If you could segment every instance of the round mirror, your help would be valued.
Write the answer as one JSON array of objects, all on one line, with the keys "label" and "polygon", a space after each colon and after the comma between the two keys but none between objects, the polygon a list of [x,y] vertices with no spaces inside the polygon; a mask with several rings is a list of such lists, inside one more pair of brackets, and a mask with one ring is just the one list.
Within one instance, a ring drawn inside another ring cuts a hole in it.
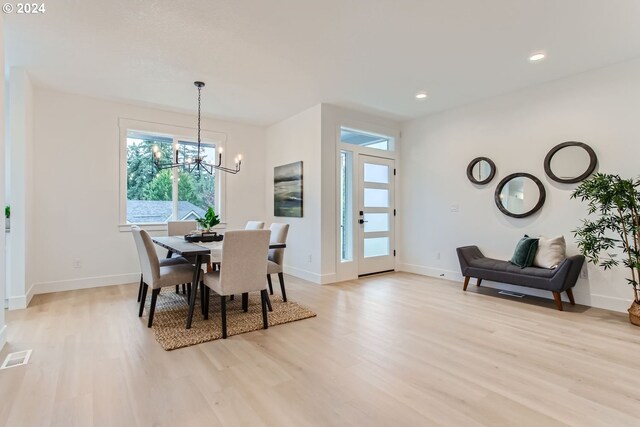
[{"label": "round mirror", "polygon": [[597,163],[597,157],[593,149],[586,144],[579,142],[569,141],[560,144],[551,149],[544,159],[544,168],[548,177],[557,182],[564,183],[577,183],[582,181],[588,177],[595,170]]},{"label": "round mirror", "polygon": [[495,201],[497,206],[501,212],[508,216],[516,218],[523,218],[531,215],[539,210],[544,204],[546,197],[546,191],[541,181],[532,175],[525,173],[514,173],[506,177],[499,183],[495,193]]},{"label": "round mirror", "polygon": [[469,164],[467,168],[467,176],[469,180],[473,183],[482,185],[488,183],[492,180],[496,173],[496,167],[494,162],[488,158],[484,157],[479,157],[472,160]]}]

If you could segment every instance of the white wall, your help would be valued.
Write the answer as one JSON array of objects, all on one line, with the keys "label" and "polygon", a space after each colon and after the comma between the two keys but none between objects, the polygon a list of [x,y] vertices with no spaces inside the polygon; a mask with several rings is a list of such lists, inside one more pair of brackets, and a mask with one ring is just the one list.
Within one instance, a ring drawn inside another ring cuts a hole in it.
[{"label": "white wall", "polygon": [[[322,220],[321,191],[321,105],[317,105],[296,115],[268,127],[266,134],[266,178],[263,192],[266,196],[266,213],[267,223],[282,222],[290,224],[285,255],[285,272],[316,283],[322,283],[321,258],[322,234],[321,230]],[[303,218],[274,217],[273,186],[274,167],[291,163],[303,160]]]},{"label": "white wall", "polygon": [[[5,165],[5,156],[5,123],[4,104],[5,96],[4,92],[5,88],[4,45],[4,36],[3,17],[0,15],[0,74],[2,78],[0,85],[0,165]],[[5,282],[6,276],[5,253],[5,238],[4,227],[0,227],[0,302],[5,301]],[[0,307],[0,351],[6,342],[6,329],[4,307]],[[0,207],[4,210],[5,202],[5,171],[0,172]],[[4,215],[1,217],[4,219]]]},{"label": "white wall", "polygon": [[[36,87],[34,93],[34,171],[33,220],[37,243],[30,259],[38,261],[32,290],[27,282],[27,295],[52,291],[133,282],[139,277],[139,266],[131,234],[119,231],[119,137],[118,118],[124,118],[193,128],[196,123],[196,114],[180,114],[107,101],[44,89]],[[226,155],[243,154],[243,170],[237,175],[227,176],[226,203],[228,228],[242,228],[247,220],[265,217],[264,180],[265,128],[203,118],[202,128],[227,134]],[[75,269],[72,265],[73,259],[81,259],[81,268]]]},{"label": "white wall", "polygon": [[[403,148],[401,155],[403,166],[401,208],[403,242],[401,253],[404,270],[459,280],[460,276],[455,248],[464,245],[478,245],[487,256],[504,259],[510,257],[517,241],[524,234],[554,236],[562,234],[567,238],[569,255],[578,252],[572,233],[587,211],[579,201],[568,199],[575,185],[558,184],[548,179],[543,171],[543,160],[549,149],[561,142],[570,140],[586,142],[595,150],[599,159],[599,171],[619,174],[626,177],[637,177],[640,154],[638,115],[640,108],[640,61],[632,61],[545,84],[404,124],[402,132]],[[493,201],[493,193],[498,182],[510,172],[529,172],[541,179],[547,189],[547,201],[540,213],[525,219],[508,218],[499,212]],[[631,302],[632,292],[624,279],[626,273],[622,268],[606,273],[592,265],[588,266],[588,280],[580,279],[574,291],[578,303],[617,310],[625,310]],[[489,185],[478,188],[468,181],[465,172],[468,162],[476,156],[487,156],[495,161],[499,173]],[[451,212],[450,205],[459,205],[459,212]],[[537,293],[525,288],[517,288],[524,293]]]}]

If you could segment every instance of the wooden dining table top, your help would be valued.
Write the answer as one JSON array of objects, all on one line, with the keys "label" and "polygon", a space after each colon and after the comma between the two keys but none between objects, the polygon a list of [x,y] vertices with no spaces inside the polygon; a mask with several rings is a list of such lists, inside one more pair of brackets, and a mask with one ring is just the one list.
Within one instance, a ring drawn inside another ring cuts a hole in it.
[{"label": "wooden dining table top", "polygon": [[[212,263],[220,262],[222,254],[223,241],[205,242],[186,242],[183,236],[160,236],[158,237],[151,237],[154,243],[180,256],[201,256],[210,255]],[[269,245],[269,249],[275,249],[286,248],[286,244],[282,243],[273,243]]]}]

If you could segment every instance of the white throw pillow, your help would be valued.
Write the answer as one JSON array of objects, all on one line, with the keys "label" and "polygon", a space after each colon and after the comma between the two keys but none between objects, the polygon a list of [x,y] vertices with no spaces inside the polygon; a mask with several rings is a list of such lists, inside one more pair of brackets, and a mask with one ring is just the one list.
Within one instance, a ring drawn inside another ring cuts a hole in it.
[{"label": "white throw pillow", "polygon": [[555,269],[566,257],[566,243],[564,237],[560,236],[553,238],[547,238],[543,236],[539,237],[538,249],[533,262],[533,266],[550,269]]}]

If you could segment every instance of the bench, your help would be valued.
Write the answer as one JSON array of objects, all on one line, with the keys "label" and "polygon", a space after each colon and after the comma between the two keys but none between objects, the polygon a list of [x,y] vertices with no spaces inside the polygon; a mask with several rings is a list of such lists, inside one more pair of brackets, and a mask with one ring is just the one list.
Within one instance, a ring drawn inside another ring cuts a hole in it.
[{"label": "bench", "polygon": [[584,256],[580,255],[570,256],[563,261],[554,269],[549,269],[534,267],[521,268],[507,261],[494,259],[485,257],[477,246],[464,246],[456,249],[462,273],[464,277],[463,291],[466,291],[470,278],[477,278],[477,286],[480,286],[483,279],[498,282],[551,291],[558,310],[563,311],[561,293],[566,292],[571,304],[575,305],[572,289],[576,283],[585,260]]}]

